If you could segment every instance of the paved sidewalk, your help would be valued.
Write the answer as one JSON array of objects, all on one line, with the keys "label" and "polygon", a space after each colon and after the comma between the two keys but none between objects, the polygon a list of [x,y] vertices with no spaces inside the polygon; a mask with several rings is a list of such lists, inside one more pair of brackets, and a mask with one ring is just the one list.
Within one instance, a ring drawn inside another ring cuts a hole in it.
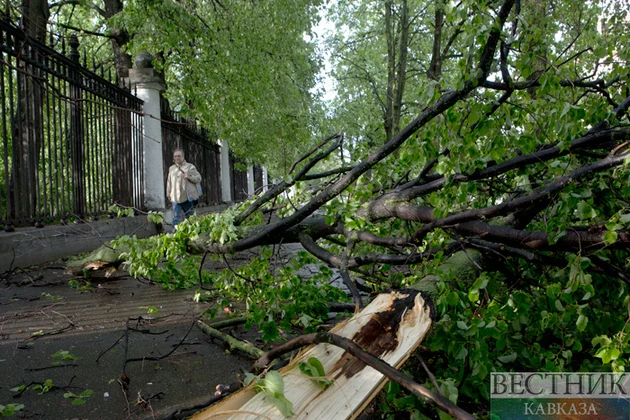
[{"label": "paved sidewalk", "polygon": [[[247,360],[225,352],[222,346],[213,342],[192,325],[193,320],[209,307],[211,303],[195,303],[192,299],[193,291],[163,291],[160,286],[128,277],[121,277],[110,280],[94,280],[91,290],[78,290],[67,285],[72,278],[60,265],[54,264],[14,275],[0,283],[0,378],[0,405],[24,404],[24,408],[14,418],[51,419],[98,419],[163,418],[178,406],[187,407],[208,399],[218,384],[233,382],[241,369],[247,370],[250,364]],[[30,388],[17,397],[12,388],[33,383],[43,383],[50,379],[55,388],[43,394]],[[126,351],[126,359],[137,358],[142,360],[127,363],[125,372],[130,379],[128,402],[124,397],[118,379],[123,371]],[[64,398],[64,394],[70,392],[77,395],[88,389],[94,392],[81,406],[72,404],[73,398]],[[137,331],[131,331],[125,336],[127,322],[129,318],[142,320],[128,323]],[[159,360],[149,360],[166,356]]]}]

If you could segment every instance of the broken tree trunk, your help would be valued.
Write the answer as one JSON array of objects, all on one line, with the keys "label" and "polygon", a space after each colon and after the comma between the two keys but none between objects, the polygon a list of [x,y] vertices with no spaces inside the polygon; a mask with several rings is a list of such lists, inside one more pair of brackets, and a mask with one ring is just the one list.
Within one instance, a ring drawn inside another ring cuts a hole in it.
[{"label": "broken tree trunk", "polygon": [[[327,343],[321,343],[304,348],[289,365],[280,370],[284,380],[284,396],[292,402],[295,418],[340,419],[354,418],[364,409],[386,383],[387,379],[383,374],[354,357],[341,348]],[[380,295],[359,313],[332,329],[332,333],[348,338],[365,350],[395,368],[399,368],[423,340],[431,325],[432,304],[425,301],[420,293],[412,290],[405,290]],[[279,410],[267,400],[263,393],[255,394],[252,384],[193,417],[194,420],[215,419],[284,419]],[[317,358],[323,365],[326,376],[333,383],[324,390],[299,370],[299,364],[312,357]]]}]

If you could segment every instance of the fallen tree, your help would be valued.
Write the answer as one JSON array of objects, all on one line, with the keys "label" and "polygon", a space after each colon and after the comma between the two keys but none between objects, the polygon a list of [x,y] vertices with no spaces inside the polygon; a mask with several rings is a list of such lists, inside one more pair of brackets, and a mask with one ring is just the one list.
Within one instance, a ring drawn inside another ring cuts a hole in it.
[{"label": "fallen tree", "polygon": [[[279,340],[283,334],[310,334],[291,342],[290,349],[313,344],[280,372],[285,385],[276,405],[262,404],[253,391],[265,388],[262,378],[207,413],[258,413],[270,418],[289,414],[287,398],[300,416],[320,405],[325,412],[345,413],[341,417],[355,417],[383,384],[383,375],[361,380],[367,385],[348,412],[341,409],[347,398],[327,399],[337,385],[345,396],[359,385],[341,382],[339,373],[360,362],[362,373],[370,366],[401,385],[421,400],[395,400],[401,391],[390,386],[388,402],[393,409],[410,412],[427,409],[419,401],[428,401],[450,414],[464,419],[468,414],[444,401],[440,391],[472,413],[487,409],[489,373],[496,370],[624,370],[630,351],[628,308],[630,228],[630,127],[628,123],[628,66],[600,67],[602,59],[626,61],[621,45],[612,53],[576,49],[584,43],[580,33],[564,40],[564,49],[547,53],[545,64],[532,78],[530,52],[524,46],[531,29],[521,31],[520,3],[508,0],[490,4],[475,16],[485,23],[467,51],[470,64],[453,80],[453,89],[436,88],[435,97],[412,121],[384,144],[369,151],[350,166],[338,161],[339,170],[322,169],[320,162],[336,160],[335,153],[346,141],[341,133],[324,140],[291,167],[298,171],[260,196],[224,212],[188,220],[175,233],[142,240],[121,237],[114,245],[128,247],[123,256],[131,274],[149,277],[169,287],[197,287],[199,298],[240,299],[246,303],[247,326],[257,325],[264,340]],[[393,308],[389,305],[374,313],[379,301],[395,298],[398,289],[416,289],[422,315],[434,304],[436,321],[418,321],[414,336],[386,329],[369,336],[359,327],[342,336],[317,331],[328,318],[328,303],[348,297],[327,284],[333,273],[337,269],[355,304],[356,315],[333,332],[364,319],[367,312],[386,317]],[[423,351],[438,380],[430,384],[423,373],[417,377],[436,392],[425,392],[422,385],[391,373],[423,342]],[[205,260],[266,245],[260,258],[217,274],[203,270]],[[321,363],[324,390],[295,368],[313,356]],[[277,251],[281,244],[300,243],[304,250],[288,262]],[[384,354],[395,353],[403,335],[412,341],[389,363]],[[323,262],[309,277],[299,271],[316,260]],[[365,302],[365,286],[370,298],[389,289],[359,313]],[[376,351],[374,342],[393,345],[387,352]],[[329,344],[341,348],[329,356]]]}]

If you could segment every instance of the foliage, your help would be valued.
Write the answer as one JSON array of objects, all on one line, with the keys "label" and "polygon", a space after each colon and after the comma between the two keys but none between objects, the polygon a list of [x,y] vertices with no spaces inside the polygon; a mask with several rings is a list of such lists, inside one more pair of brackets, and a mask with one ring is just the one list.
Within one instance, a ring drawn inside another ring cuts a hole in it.
[{"label": "foliage", "polygon": [[164,214],[161,212],[150,211],[147,215],[147,220],[151,223],[153,223],[157,225],[160,225],[164,223]]},{"label": "foliage", "polygon": [[314,357],[310,357],[307,362],[303,362],[299,364],[299,368],[301,372],[308,376],[312,378],[312,382],[319,386],[320,388],[325,389],[332,384],[332,381],[327,379],[325,373],[323,366],[320,360]]},{"label": "foliage", "polygon": [[89,398],[93,395],[94,391],[90,389],[88,389],[83,391],[79,394],[78,395],[71,392],[67,392],[63,395],[65,399],[71,399],[72,403],[72,405],[81,405],[85,403],[87,398]]},{"label": "foliage", "polygon": [[26,407],[22,404],[18,404],[12,403],[14,404],[8,404],[4,405],[0,404],[0,416],[5,417],[9,417],[13,416],[16,412],[21,411]]},{"label": "foliage", "polygon": [[[73,279],[68,281],[68,285],[72,288],[78,291],[81,291],[92,290],[92,286],[91,282],[87,281],[80,281],[76,279]],[[85,274],[83,275],[87,277],[88,275],[87,271],[83,273]]]},{"label": "foliage", "polygon": [[147,314],[151,314],[158,313],[159,311],[159,309],[157,307],[153,306],[141,306],[140,309],[145,309],[147,312]]},{"label": "foliage", "polygon": [[[175,233],[156,236],[145,239],[130,237],[120,237],[111,244],[115,247],[123,247],[130,250],[122,256],[126,262],[126,267],[132,275],[148,277],[157,282],[167,289],[202,287],[210,285],[212,290],[197,290],[197,299],[206,299],[219,302],[222,308],[231,300],[244,302],[247,319],[247,328],[257,324],[265,341],[279,340],[281,332],[297,328],[307,332],[311,332],[328,318],[328,302],[342,301],[347,299],[344,293],[329,284],[333,273],[327,266],[314,266],[317,260],[303,251],[292,257],[286,263],[280,264],[280,256],[273,254],[272,248],[263,248],[259,258],[252,258],[249,263],[218,272],[199,271],[200,257],[191,256],[188,251],[192,243],[202,240],[222,244],[239,237],[239,230],[233,223],[233,210],[217,214],[190,217],[179,225]],[[304,272],[303,267],[313,265],[314,274]],[[216,316],[218,310],[218,306],[209,311],[208,316]],[[215,263],[223,260],[219,257],[212,256]]]},{"label": "foliage", "polygon": [[268,401],[276,407],[282,413],[284,417],[291,417],[294,413],[292,412],[293,404],[284,395],[284,383],[283,378],[279,372],[271,370],[261,379],[251,374],[246,377],[245,386],[253,382],[255,393],[263,392]]},{"label": "foliage", "polygon": [[52,364],[56,365],[60,364],[64,362],[73,361],[79,360],[80,358],[72,354],[68,351],[64,350],[59,350],[59,351],[55,353],[51,356],[54,360]]},{"label": "foliage", "polygon": [[[314,134],[323,115],[315,87],[317,74],[321,63],[315,52],[314,37],[310,30],[317,20],[317,9],[323,2],[308,0],[256,1],[230,0],[218,2],[126,0],[116,7],[108,7],[98,2],[58,3],[51,11],[51,23],[55,25],[55,30],[66,34],[79,28],[86,31],[80,34],[82,55],[87,56],[88,64],[100,68],[111,68],[112,55],[121,62],[121,53],[133,56],[145,50],[155,56],[154,66],[164,75],[167,87],[165,96],[173,110],[199,120],[214,139],[228,139],[231,149],[238,155],[267,163],[267,168],[282,175],[290,162],[315,139]],[[122,53],[107,47],[111,35],[120,46]],[[118,7],[121,13],[111,14]]]},{"label": "foliage", "polygon": [[39,391],[40,395],[48,392],[52,390],[54,386],[53,381],[49,379],[48,379],[41,384],[35,384],[30,387],[35,391]]},{"label": "foliage", "polygon": [[49,298],[54,301],[62,300],[63,298],[63,297],[52,295],[51,294],[46,292],[42,292],[41,295],[42,297]]},{"label": "foliage", "polygon": [[116,204],[112,205],[108,208],[108,212],[117,216],[118,217],[134,217],[135,213],[133,208],[127,207],[122,207]]}]

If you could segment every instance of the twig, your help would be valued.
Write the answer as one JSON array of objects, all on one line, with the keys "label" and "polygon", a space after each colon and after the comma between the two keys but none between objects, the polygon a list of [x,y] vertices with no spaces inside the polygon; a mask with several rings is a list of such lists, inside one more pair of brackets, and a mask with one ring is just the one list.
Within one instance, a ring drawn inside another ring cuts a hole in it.
[{"label": "twig", "polygon": [[330,141],[340,136],[340,132],[335,134],[325,139],[308,152],[301,157],[296,160],[291,166],[288,171],[289,174],[293,171],[298,164],[306,159]]},{"label": "twig", "polygon": [[102,356],[117,345],[126,335],[128,333],[125,331],[111,346],[99,354],[95,362],[97,364]]},{"label": "twig", "polygon": [[[72,322],[71,324],[61,329],[43,333],[35,335],[31,335],[31,336],[23,340],[22,343],[32,341],[45,336],[56,335],[61,333],[69,329],[74,328],[74,324]],[[23,344],[21,344],[17,347],[21,349],[26,348]]]},{"label": "twig", "polygon": [[258,359],[265,353],[256,347],[236,339],[226,334],[222,333],[216,329],[211,327],[199,319],[196,323],[197,327],[204,333],[214,338],[220,339],[227,344],[232,351],[236,349],[241,351],[248,355],[252,359]]},{"label": "twig", "polygon": [[436,378],[428,368],[420,354],[417,354],[417,358],[421,364],[430,379],[436,390],[440,395],[444,396],[444,394],[442,390],[438,384]]},{"label": "twig", "polygon": [[208,289],[203,286],[202,275],[202,271],[204,263],[206,258],[209,253],[208,251],[205,251],[199,266],[198,275],[199,281],[199,285],[200,289],[205,290],[210,290],[212,289]]},{"label": "twig", "polygon": [[[192,329],[196,322],[196,319],[191,324],[188,330],[179,342],[174,348],[164,355],[158,357],[148,356],[143,357],[139,358],[131,358],[129,359],[125,358],[123,369],[123,373],[125,371],[127,363],[137,361],[143,361],[150,360],[154,361],[161,360],[169,356],[174,353],[177,348],[182,345]],[[125,355],[126,357],[126,350]]]},{"label": "twig", "polygon": [[295,338],[269,351],[254,364],[254,368],[261,369],[268,365],[274,359],[284,354],[305,346],[313,344],[325,343],[332,344],[343,349],[349,354],[355,357],[367,365],[375,369],[390,379],[396,382],[409,391],[417,397],[434,405],[441,410],[457,419],[474,420],[474,417],[454,404],[448,399],[425,388],[401,373],[385,362],[361,349],[356,343],[344,337],[328,332],[320,332],[322,333],[310,334]]},{"label": "twig", "polygon": [[75,363],[70,363],[68,364],[54,365],[38,368],[25,368],[26,371],[39,371],[57,368],[73,367],[77,367],[79,365]]}]

